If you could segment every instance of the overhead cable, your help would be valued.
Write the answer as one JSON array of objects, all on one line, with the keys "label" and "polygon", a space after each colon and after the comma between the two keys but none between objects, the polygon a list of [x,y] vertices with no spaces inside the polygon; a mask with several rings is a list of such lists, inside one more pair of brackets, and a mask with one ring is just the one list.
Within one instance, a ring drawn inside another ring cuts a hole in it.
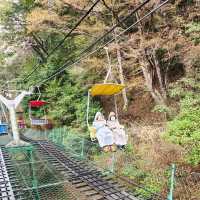
[{"label": "overhead cable", "polygon": [[[82,22],[83,21],[84,21],[86,17],[90,14],[93,9],[101,0],[96,0],[86,13],[81,18],[76,24],[65,36],[58,44],[47,56],[45,59],[45,62],[42,63],[45,64],[50,56],[61,46],[64,42],[72,33]],[[41,66],[39,62],[34,68],[22,81],[24,81],[28,79],[37,69]]]},{"label": "overhead cable", "polygon": [[[55,70],[57,71],[40,82],[37,83],[38,86],[40,86],[42,85],[53,78],[60,74],[67,69],[69,69],[73,67],[74,65],[87,58],[93,54],[97,52],[101,49],[105,47],[109,44],[113,42],[115,39],[120,37],[129,30],[140,23],[143,20],[151,15],[163,6],[171,0],[166,0],[160,4],[149,12],[134,23],[130,26],[124,30],[119,34],[114,37],[109,41],[97,49],[83,56],[78,58],[77,60],[70,64],[65,64],[57,70]],[[84,52],[87,50],[82,51]]]}]

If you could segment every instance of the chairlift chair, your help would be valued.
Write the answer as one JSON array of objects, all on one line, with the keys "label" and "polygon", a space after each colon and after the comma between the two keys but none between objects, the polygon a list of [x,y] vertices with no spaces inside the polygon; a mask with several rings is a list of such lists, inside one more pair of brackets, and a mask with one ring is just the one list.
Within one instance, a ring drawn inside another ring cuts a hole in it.
[{"label": "chairlift chair", "polygon": [[39,96],[37,100],[33,100],[29,102],[29,116],[31,124],[31,125],[35,125],[40,126],[49,124],[48,123],[48,121],[46,117],[45,109],[43,110],[45,118],[43,119],[39,119],[35,117],[32,116],[32,110],[33,108],[37,108],[37,109],[42,107],[46,105],[48,103],[45,101],[39,100],[41,95],[41,94],[40,90],[38,86],[36,86],[37,89],[39,93]]},{"label": "chairlift chair", "polygon": [[[89,89],[88,94],[87,111],[87,125],[90,133],[90,137],[92,141],[95,141],[96,139],[96,130],[92,125],[91,127],[89,123],[89,119],[90,101],[90,96],[94,97],[97,96],[114,96],[122,92],[122,91],[125,87],[125,85],[124,84],[108,83],[104,83],[102,84],[97,84],[93,85],[91,89]],[[116,99],[114,97],[114,101],[116,116],[118,116]]]},{"label": "chairlift chair", "polygon": [[32,116],[32,109],[35,108],[40,108],[47,104],[47,102],[46,101],[38,100],[33,100],[35,101],[30,101],[29,104],[29,116],[31,123],[31,125],[36,125],[40,126],[49,124],[48,123],[48,120],[46,118],[45,109],[44,111],[45,119],[39,119]]}]

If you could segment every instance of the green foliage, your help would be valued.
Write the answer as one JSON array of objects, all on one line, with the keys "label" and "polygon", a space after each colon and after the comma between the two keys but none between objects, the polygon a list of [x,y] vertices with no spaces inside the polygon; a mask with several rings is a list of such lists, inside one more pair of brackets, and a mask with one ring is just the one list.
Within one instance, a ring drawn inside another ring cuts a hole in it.
[{"label": "green foliage", "polygon": [[20,0],[20,3],[22,7],[26,10],[28,10],[34,5],[35,1],[36,0]]},{"label": "green foliage", "polygon": [[169,107],[168,107],[165,105],[156,105],[153,110],[153,112],[167,113],[170,113],[171,112]]},{"label": "green foliage", "polygon": [[191,39],[195,44],[196,45],[198,45],[200,42],[200,23],[198,22],[192,22],[186,25],[186,29],[185,33],[189,35]]},{"label": "green foliage", "polygon": [[134,146],[131,144],[127,144],[125,150],[126,153],[129,154],[133,154],[134,150]]},{"label": "green foliage", "polygon": [[174,113],[175,112],[166,105],[156,105],[153,109],[152,111],[154,112],[163,113],[165,115],[166,119],[169,119],[173,117]]},{"label": "green foliage", "polygon": [[11,1],[5,0],[0,0],[0,21],[2,25],[2,23],[4,24],[7,19],[8,21],[8,16],[12,10],[12,5]]},{"label": "green foliage", "polygon": [[[186,161],[189,163],[194,164],[192,165],[197,165],[199,164],[200,156],[200,145],[199,143],[197,144],[193,144],[193,148],[191,148],[191,150],[190,155],[189,153],[186,157]],[[199,138],[198,136],[198,140],[199,142]]]},{"label": "green foliage", "polygon": [[143,188],[137,188],[136,191],[139,195],[139,197],[144,198],[150,198],[155,195],[152,194],[159,194],[161,191],[163,187],[164,182],[163,181],[161,177],[152,175],[149,175],[144,178],[144,179],[141,183],[143,186]]},{"label": "green foliage", "polygon": [[137,182],[143,187],[140,187],[133,190],[135,190],[134,193],[137,193],[139,197],[144,198],[150,198],[154,195],[152,194],[159,194],[161,191],[163,187],[165,176],[157,176],[157,175],[145,172],[145,171],[138,168],[132,164],[128,164],[123,168],[122,175],[125,176],[126,176],[133,180],[135,181],[133,182]]},{"label": "green foliage", "polygon": [[172,98],[178,97],[182,97],[185,96],[184,91],[184,89],[182,88],[176,87],[171,90],[169,90],[169,96]]},{"label": "green foliage", "polygon": [[140,179],[145,177],[146,176],[145,172],[139,169],[135,166],[132,164],[128,164],[123,168],[122,175],[123,175],[135,180],[140,180]]},{"label": "green foliage", "polygon": [[200,162],[199,145],[200,147],[200,136],[199,132],[200,128],[200,93],[199,95],[200,84],[199,82],[192,78],[184,78],[172,89],[171,90],[171,96],[175,97],[177,95],[180,99],[180,112],[172,121],[168,123],[168,130],[166,136],[167,139],[186,148],[188,152],[186,156],[186,160],[190,163],[194,165],[199,164]]},{"label": "green foliage", "polygon": [[[78,77],[74,77],[74,76],[70,74],[71,75],[66,75],[66,77],[61,81],[52,81],[47,88],[46,91],[49,100],[50,99],[51,99],[49,103],[49,116],[56,120],[58,124],[63,124],[68,126],[69,127],[85,128],[86,126],[86,118],[87,96],[87,88],[83,87],[80,83]],[[91,120],[92,120],[96,112],[100,109],[98,103],[94,101],[93,107],[91,107],[90,112]]]},{"label": "green foliage", "polygon": [[186,33],[200,32],[200,24],[197,22],[193,22],[186,25]]}]

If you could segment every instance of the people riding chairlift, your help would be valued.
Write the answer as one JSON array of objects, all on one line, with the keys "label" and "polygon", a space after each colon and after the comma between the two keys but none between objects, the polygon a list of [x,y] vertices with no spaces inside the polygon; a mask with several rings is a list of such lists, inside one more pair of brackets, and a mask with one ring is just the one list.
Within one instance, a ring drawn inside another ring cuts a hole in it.
[{"label": "people riding chairlift", "polygon": [[[121,126],[117,120],[112,122],[112,126],[111,127],[111,123],[107,123],[104,117],[101,113],[97,112],[92,127],[89,123],[90,98],[90,96],[94,97],[99,96],[108,96],[112,97],[114,101],[114,105],[116,113],[117,113],[117,103],[116,96],[121,93],[125,88],[126,87],[122,81],[121,80],[121,84],[119,84],[114,80],[111,72],[112,70],[112,66],[110,62],[109,54],[107,48],[105,48],[108,59],[108,62],[107,73],[103,83],[95,84],[88,90],[87,111],[86,120],[87,118],[87,125],[90,135],[91,141],[95,141],[97,139],[99,143],[100,147],[102,147],[104,151],[116,151],[116,144],[122,147],[126,145],[127,141],[123,127],[124,126]],[[110,80],[108,84],[108,82],[110,76]],[[110,127],[107,125],[110,124]],[[109,122],[111,121],[110,119]]]},{"label": "people riding chairlift", "polygon": [[128,139],[128,135],[126,135],[124,128],[124,126],[120,124],[117,118],[115,113],[114,112],[110,112],[107,122],[107,124],[108,128],[112,131],[113,135],[114,142],[117,146],[117,147],[121,149],[125,148],[125,145],[127,145]]},{"label": "people riding chairlift", "polygon": [[97,112],[96,114],[93,122],[93,126],[96,130],[96,136],[99,144],[102,149],[103,147],[103,151],[105,152],[112,151],[116,151],[116,149],[114,143],[114,139],[112,131],[107,127],[107,124],[105,119],[102,113],[101,112]]}]

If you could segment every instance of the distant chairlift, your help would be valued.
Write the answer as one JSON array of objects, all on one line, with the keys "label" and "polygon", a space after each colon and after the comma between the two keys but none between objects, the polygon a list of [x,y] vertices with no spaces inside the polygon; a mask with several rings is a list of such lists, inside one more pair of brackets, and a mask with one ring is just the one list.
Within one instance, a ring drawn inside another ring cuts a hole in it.
[{"label": "distant chairlift", "polygon": [[32,116],[32,109],[34,108],[38,108],[42,107],[47,104],[47,102],[40,100],[33,100],[35,101],[30,101],[29,104],[29,116],[31,124],[32,125],[39,125],[37,126],[47,125],[48,123],[48,121],[46,117],[45,109],[44,108],[44,113],[45,119],[39,119]]},{"label": "distant chairlift", "polygon": [[31,124],[31,125],[35,125],[40,126],[49,124],[48,123],[48,119],[47,121],[45,109],[43,109],[43,111],[45,118],[43,119],[41,119],[34,117],[33,118],[32,111],[33,108],[38,109],[46,105],[48,103],[45,101],[40,100],[41,94],[39,86],[36,86],[36,87],[38,91],[39,96],[37,100],[33,100],[29,102],[29,116]]},{"label": "distant chairlift", "polygon": [[29,116],[31,123],[31,125],[41,126],[43,125],[47,125],[48,123],[48,119],[47,121],[45,109],[43,110],[45,118],[43,119],[39,119],[35,117],[33,117],[32,113],[32,109],[35,108],[37,109],[38,107],[38,109],[46,105],[48,103],[45,101],[39,100],[41,96],[40,88],[37,85],[36,87],[38,91],[39,95],[39,96],[37,100],[30,101],[29,104]]}]

